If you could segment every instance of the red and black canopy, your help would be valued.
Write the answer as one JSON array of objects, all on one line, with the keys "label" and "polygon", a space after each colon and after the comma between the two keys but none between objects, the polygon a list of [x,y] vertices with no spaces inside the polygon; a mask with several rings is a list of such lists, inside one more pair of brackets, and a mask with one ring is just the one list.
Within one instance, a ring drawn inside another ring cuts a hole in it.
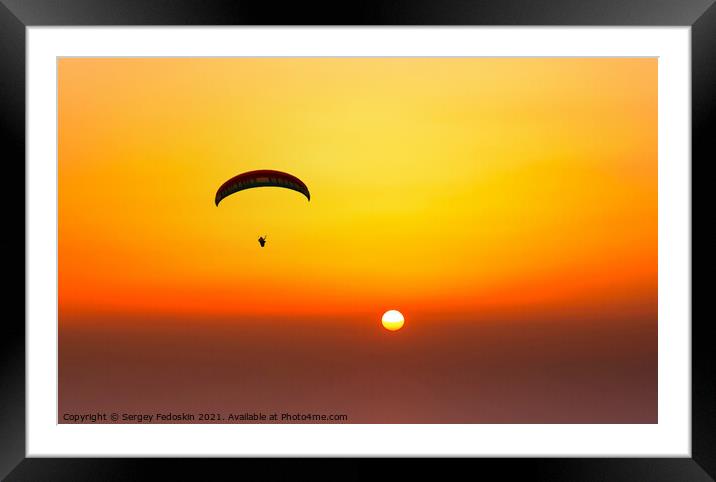
[{"label": "red and black canopy", "polygon": [[280,187],[296,191],[304,195],[310,202],[310,193],[305,183],[293,175],[284,172],[272,170],[256,170],[243,173],[233,177],[221,185],[218,190],[215,197],[215,203],[217,207],[221,200],[230,195],[243,190],[259,187]]}]

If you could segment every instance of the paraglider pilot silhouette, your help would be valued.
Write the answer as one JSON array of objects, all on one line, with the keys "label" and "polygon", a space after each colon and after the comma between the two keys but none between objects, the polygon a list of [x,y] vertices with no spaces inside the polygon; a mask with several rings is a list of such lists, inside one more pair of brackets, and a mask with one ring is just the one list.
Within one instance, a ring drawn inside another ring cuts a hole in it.
[{"label": "paraglider pilot silhouette", "polygon": [[[215,197],[215,204],[217,208],[221,200],[234,193],[248,189],[260,187],[278,187],[293,190],[302,194],[310,201],[310,193],[305,183],[296,177],[284,172],[272,170],[257,170],[243,173],[233,177],[221,185],[218,190]],[[259,243],[262,248],[266,245],[267,235],[258,238]]]}]

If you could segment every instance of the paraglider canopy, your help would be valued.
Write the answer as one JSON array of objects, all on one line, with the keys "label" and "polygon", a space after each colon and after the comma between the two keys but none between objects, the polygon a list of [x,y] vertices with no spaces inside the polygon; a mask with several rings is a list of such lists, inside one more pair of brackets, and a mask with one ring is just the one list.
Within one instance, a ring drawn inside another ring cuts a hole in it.
[{"label": "paraglider canopy", "polygon": [[221,200],[232,194],[243,190],[260,187],[279,187],[296,191],[304,195],[310,202],[310,193],[305,183],[293,175],[284,172],[272,170],[256,170],[243,173],[233,177],[220,186],[215,197],[215,203],[217,207]]}]

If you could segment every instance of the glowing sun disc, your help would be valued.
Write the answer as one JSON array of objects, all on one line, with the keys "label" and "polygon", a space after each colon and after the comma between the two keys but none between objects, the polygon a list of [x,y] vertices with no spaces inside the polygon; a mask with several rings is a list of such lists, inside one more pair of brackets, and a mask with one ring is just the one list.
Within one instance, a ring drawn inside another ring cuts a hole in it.
[{"label": "glowing sun disc", "polygon": [[402,328],[404,324],[404,317],[399,311],[395,310],[389,310],[383,314],[382,319],[382,324],[385,329],[392,331],[396,331]]}]

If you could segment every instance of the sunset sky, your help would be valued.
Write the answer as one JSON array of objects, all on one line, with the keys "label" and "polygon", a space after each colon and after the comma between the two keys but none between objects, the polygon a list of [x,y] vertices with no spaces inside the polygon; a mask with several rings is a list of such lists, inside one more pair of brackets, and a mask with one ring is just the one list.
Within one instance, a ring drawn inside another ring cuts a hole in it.
[{"label": "sunset sky", "polygon": [[[546,319],[597,310],[602,317],[655,314],[657,281],[657,59],[335,59],[64,59],[59,59],[59,313],[83,319],[97,314],[174,315],[248,317],[340,317],[350,323],[374,323],[387,308],[398,308],[410,319],[428,323],[445,316],[479,321],[525,313]],[[214,206],[215,189],[231,176],[252,169],[282,169],[304,180],[313,194],[310,202],[295,192],[270,187],[241,192]],[[268,233],[268,247],[260,249],[256,238]]]},{"label": "sunset sky", "polygon": [[[657,59],[304,58],[122,59],[63,58],[58,61],[59,129],[59,423],[67,413],[241,412],[248,411],[346,414],[348,423],[657,423]],[[219,186],[234,175],[259,168],[287,171],[307,183],[312,199],[283,188],[257,188],[233,194],[216,206],[213,199]],[[391,308],[401,311],[406,323],[396,332],[382,328],[381,315]],[[265,249],[256,239],[268,235]]]}]

